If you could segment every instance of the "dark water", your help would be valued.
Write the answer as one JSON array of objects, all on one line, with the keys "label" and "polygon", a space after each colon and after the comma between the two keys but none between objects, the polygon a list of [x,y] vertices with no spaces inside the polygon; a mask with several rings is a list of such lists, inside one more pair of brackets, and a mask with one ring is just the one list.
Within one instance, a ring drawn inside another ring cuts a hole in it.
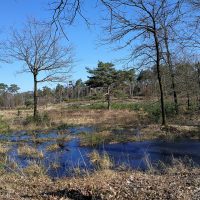
[{"label": "dark water", "polygon": [[[35,143],[31,142],[32,135],[28,134],[25,132],[18,132],[7,136],[7,139],[14,142],[11,149],[8,154],[10,160],[13,160],[19,164],[19,166],[24,167],[28,166],[32,161],[37,162],[45,165],[46,168],[49,175],[53,177],[57,177],[68,176],[72,175],[75,168],[85,169],[88,170],[92,170],[94,166],[91,163],[88,155],[95,150],[96,150],[101,154],[107,153],[110,157],[114,164],[114,167],[118,167],[122,165],[132,168],[137,169],[144,170],[148,168],[147,162],[144,160],[149,160],[152,165],[156,165],[160,160],[166,164],[170,164],[172,158],[180,158],[182,159],[186,157],[192,159],[195,164],[200,165],[200,141],[193,140],[185,141],[173,142],[151,141],[115,144],[109,144],[101,145],[95,148],[89,147],[79,147],[79,140],[74,137],[71,141],[65,142],[63,144],[58,150],[54,151],[47,151],[46,148],[50,145],[56,143],[56,140],[50,140],[40,143]],[[17,150],[20,141],[24,141],[30,145],[36,148],[44,153],[44,158],[40,160],[23,157],[18,155]],[[79,133],[84,132],[91,133],[95,131],[95,128],[91,127],[72,127],[67,129],[69,135],[73,136]],[[34,135],[35,138],[50,139],[55,139],[64,136],[57,131],[53,131],[48,133],[38,133]],[[6,139],[2,135],[0,139]],[[133,130],[134,133],[138,131]],[[56,163],[57,167],[54,167]]]}]

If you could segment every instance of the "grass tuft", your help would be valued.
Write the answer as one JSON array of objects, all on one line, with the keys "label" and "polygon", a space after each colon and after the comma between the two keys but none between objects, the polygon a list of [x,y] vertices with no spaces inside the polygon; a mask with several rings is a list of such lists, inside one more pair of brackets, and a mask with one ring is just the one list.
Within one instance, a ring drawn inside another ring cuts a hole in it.
[{"label": "grass tuft", "polygon": [[9,147],[4,144],[0,143],[0,155],[3,156],[1,155],[6,155],[10,149]]},{"label": "grass tuft", "polygon": [[98,170],[102,170],[111,169],[113,166],[113,162],[112,162],[110,157],[109,156],[105,151],[103,154],[104,155],[100,155],[95,149],[93,152],[89,154],[89,157],[91,162],[95,167]]},{"label": "grass tuft", "polygon": [[42,151],[38,151],[36,148],[26,145],[22,146],[19,146],[17,151],[19,156],[24,156],[30,158],[40,158],[40,159],[44,157],[44,155]]},{"label": "grass tuft", "polygon": [[54,144],[49,145],[46,149],[48,151],[56,151],[60,149],[60,146],[56,143]]}]

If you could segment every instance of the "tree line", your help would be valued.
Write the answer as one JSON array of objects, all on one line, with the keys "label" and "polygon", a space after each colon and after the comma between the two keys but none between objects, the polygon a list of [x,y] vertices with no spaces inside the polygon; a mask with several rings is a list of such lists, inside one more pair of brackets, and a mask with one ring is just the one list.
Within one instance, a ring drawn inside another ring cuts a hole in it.
[{"label": "tree line", "polygon": [[[115,97],[133,97],[133,93],[136,75],[134,69],[122,70],[116,70],[113,63],[107,63],[99,62],[97,67],[93,69],[87,68],[88,73],[91,74],[87,81],[83,82],[82,79],[77,80],[76,82],[70,81],[65,85],[59,84],[53,89],[46,86],[41,89],[37,90],[38,105],[47,105],[51,103],[61,103],[65,101],[72,100],[87,100],[94,99],[92,100],[102,99],[111,99],[111,93],[115,93]],[[3,108],[14,108],[19,106],[34,107],[34,99],[32,98],[33,92],[18,92],[20,88],[17,85],[13,84],[9,87],[2,82],[0,85],[0,95],[2,102],[0,105]],[[7,103],[9,98],[12,102],[15,102],[8,106]],[[108,102],[108,108],[110,108],[110,100]],[[11,88],[15,86],[15,90]],[[18,102],[16,102],[16,98],[18,98]]]},{"label": "tree line", "polygon": [[[38,105],[48,107],[48,105],[66,102],[99,100],[107,102],[107,108],[111,109],[112,99],[120,99],[125,100],[140,96],[147,99],[159,99],[159,84],[157,80],[156,67],[154,66],[151,68],[137,72],[133,68],[129,69],[123,69],[117,70],[113,63],[105,63],[100,60],[95,68],[86,68],[89,75],[87,80],[83,82],[81,78],[74,82],[70,80],[66,85],[59,84],[54,88],[50,88],[46,86],[41,89],[38,89]],[[170,69],[165,66],[161,66],[161,68],[163,91],[165,100],[173,105],[174,112],[177,114],[177,109],[184,108],[188,110],[200,109],[200,63],[179,62],[174,67],[174,79],[176,86],[177,100],[176,104],[174,101],[174,92],[171,83],[171,78]],[[0,107],[8,109],[11,108],[33,108],[34,104],[33,97],[32,99],[33,92],[19,92],[20,88],[16,85],[12,84],[9,86],[1,82],[0,87]]]}]

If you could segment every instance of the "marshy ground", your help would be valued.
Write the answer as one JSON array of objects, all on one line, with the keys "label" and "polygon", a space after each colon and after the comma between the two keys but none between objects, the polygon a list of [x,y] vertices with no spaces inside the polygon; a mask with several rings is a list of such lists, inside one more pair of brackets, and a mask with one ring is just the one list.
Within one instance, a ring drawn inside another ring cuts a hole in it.
[{"label": "marshy ground", "polygon": [[21,108],[20,113],[16,110],[10,110],[0,111],[1,117],[0,153],[1,157],[0,164],[1,181],[0,195],[1,199],[186,199],[199,199],[200,177],[199,165],[200,161],[199,151],[200,147],[200,124],[199,111],[187,112],[176,116],[172,114],[167,127],[160,127],[155,110],[149,110],[144,106],[132,104],[114,104],[113,110],[99,109],[103,105],[83,103],[73,104],[52,105],[46,108],[40,107],[40,118],[33,122],[31,116],[32,110]]}]

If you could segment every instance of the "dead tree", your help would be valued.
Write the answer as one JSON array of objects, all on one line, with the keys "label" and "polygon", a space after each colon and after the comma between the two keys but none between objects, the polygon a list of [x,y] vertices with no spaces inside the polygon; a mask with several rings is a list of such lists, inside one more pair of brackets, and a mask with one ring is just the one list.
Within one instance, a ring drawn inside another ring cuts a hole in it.
[{"label": "dead tree", "polygon": [[60,40],[61,38],[53,33],[51,27],[43,23],[42,24],[34,20],[29,20],[25,26],[23,30],[19,31],[18,30],[14,30],[8,44],[7,45],[8,55],[15,60],[20,61],[24,64],[23,72],[31,73],[33,75],[34,85],[34,95],[33,93],[34,101],[34,117],[36,117],[38,112],[37,110],[38,100],[38,83],[45,82],[58,82],[63,81],[67,78],[72,62],[72,51],[71,47],[64,48],[60,44]]}]

